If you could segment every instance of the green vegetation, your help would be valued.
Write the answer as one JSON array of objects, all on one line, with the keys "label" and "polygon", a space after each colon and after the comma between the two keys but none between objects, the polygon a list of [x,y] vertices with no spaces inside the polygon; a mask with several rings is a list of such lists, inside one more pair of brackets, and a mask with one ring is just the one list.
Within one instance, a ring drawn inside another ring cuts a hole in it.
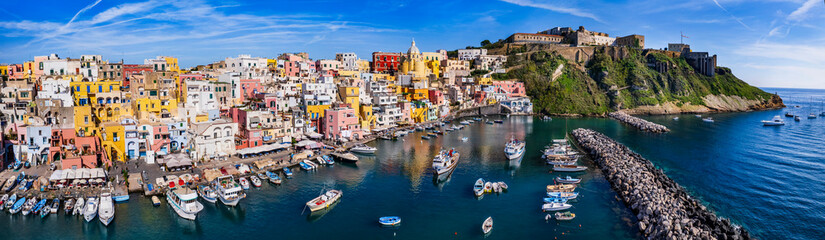
[{"label": "green vegetation", "polygon": [[[585,64],[583,71],[573,63],[557,54],[544,51],[528,54],[510,54],[506,67],[516,67],[505,74],[491,74],[495,80],[516,79],[525,83],[527,93],[532,99],[535,112],[551,114],[582,114],[586,115],[601,114],[617,109],[625,109],[671,102],[679,106],[688,103],[695,105],[704,105],[702,98],[710,94],[720,95],[737,96],[753,100],[759,99],[764,100],[770,99],[771,95],[736,78],[728,68],[718,67],[714,77],[705,76],[694,71],[683,58],[672,58],[660,53],[653,53],[643,56],[640,50],[627,48],[629,53],[621,59],[615,59],[607,54],[602,49],[597,51],[591,60]],[[561,74],[553,81],[552,76],[559,64],[565,64]],[[648,63],[664,65],[663,73],[658,72],[655,68],[648,66]]]}]

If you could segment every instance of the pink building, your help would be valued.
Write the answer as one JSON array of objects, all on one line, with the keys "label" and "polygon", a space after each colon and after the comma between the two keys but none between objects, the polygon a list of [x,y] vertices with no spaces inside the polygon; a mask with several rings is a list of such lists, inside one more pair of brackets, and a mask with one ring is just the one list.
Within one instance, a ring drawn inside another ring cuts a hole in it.
[{"label": "pink building", "polygon": [[170,150],[171,142],[169,128],[167,124],[157,124],[152,126],[154,139],[151,146],[151,150],[155,152],[158,155],[164,155],[169,154]]},{"label": "pink building", "polygon": [[526,93],[524,85],[522,82],[510,81],[494,81],[493,84],[496,93],[506,93],[508,98],[517,97],[522,97],[526,96]]},{"label": "pink building", "polygon": [[277,112],[278,108],[277,107],[278,100],[276,95],[272,93],[258,93],[256,96],[257,99],[261,99],[265,109],[266,108],[270,110],[270,111]]},{"label": "pink building", "polygon": [[437,105],[441,105],[443,104],[445,100],[443,95],[441,91],[439,90],[433,89],[429,89],[428,92],[429,101],[434,104]]},{"label": "pink building", "polygon": [[360,127],[358,116],[353,108],[336,108],[334,109],[326,109],[324,118],[323,118],[320,129],[325,139],[335,140],[340,139],[358,139],[362,138],[364,133]]},{"label": "pink building", "polygon": [[404,122],[411,123],[415,122],[412,119],[412,104],[409,102],[401,102],[397,103],[398,108],[399,107],[401,114],[399,122]]},{"label": "pink building", "polygon": [[51,145],[49,149],[50,160],[53,162],[59,159],[61,164],[60,169],[69,169],[92,168],[101,167],[105,165],[111,166],[111,162],[107,157],[102,148],[98,137],[94,136],[78,137],[74,128],[66,128],[62,129],[56,128],[52,130]]},{"label": "pink building", "polygon": [[243,97],[243,99],[250,98],[254,98],[257,94],[258,93],[263,93],[264,91],[264,86],[261,84],[260,79],[241,79],[240,82],[241,86],[241,90]]},{"label": "pink building", "polygon": [[250,119],[250,113],[244,109],[236,108],[230,108],[230,115],[233,121],[239,125],[238,134],[236,138],[236,149],[242,149],[244,148],[261,146],[263,143],[262,136],[261,132],[262,130],[252,126],[258,126],[260,119],[257,117],[253,117],[253,119]]}]

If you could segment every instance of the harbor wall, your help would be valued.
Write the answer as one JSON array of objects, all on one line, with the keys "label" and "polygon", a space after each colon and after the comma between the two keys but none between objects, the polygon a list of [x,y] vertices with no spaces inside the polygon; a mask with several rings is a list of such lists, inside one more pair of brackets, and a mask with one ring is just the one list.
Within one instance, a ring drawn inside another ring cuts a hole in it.
[{"label": "harbor wall", "polygon": [[749,233],[743,228],[734,225],[727,219],[718,217],[701,203],[690,196],[684,188],[665,175],[663,171],[655,167],[652,163],[623,145],[600,133],[592,130],[579,128],[572,131],[572,135],[580,148],[590,156],[595,161],[626,206],[630,208],[637,217],[639,230],[646,239],[750,239]]},{"label": "harbor wall", "polygon": [[507,114],[511,113],[511,111],[508,107],[504,106],[497,102],[496,104],[474,107],[460,110],[451,115],[456,119],[466,117],[472,117],[488,115],[492,115]]},{"label": "harbor wall", "polygon": [[666,127],[662,125],[650,122],[646,120],[636,117],[630,115],[620,111],[618,112],[612,112],[608,113],[608,116],[621,122],[623,122],[636,128],[642,131],[652,132],[656,133],[660,133],[669,132],[670,130]]}]

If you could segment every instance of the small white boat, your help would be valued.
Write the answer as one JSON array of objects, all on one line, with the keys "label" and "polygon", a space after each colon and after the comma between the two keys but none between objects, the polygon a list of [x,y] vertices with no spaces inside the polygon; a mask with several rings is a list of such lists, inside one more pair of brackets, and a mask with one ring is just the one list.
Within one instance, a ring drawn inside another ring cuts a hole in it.
[{"label": "small white boat", "polygon": [[468,137],[462,137],[461,141],[463,142],[467,142],[468,141]]},{"label": "small white boat", "polygon": [[706,118],[703,118],[702,121],[710,123],[712,123],[715,121],[710,117]]},{"label": "small white boat", "polygon": [[558,183],[573,184],[577,184],[581,182],[581,179],[577,178],[573,178],[570,176],[566,176],[563,178],[559,176],[558,175],[555,179],[556,182]]},{"label": "small white boat", "polygon": [[261,187],[262,186],[262,182],[261,179],[256,176],[250,176],[250,180],[253,186],[257,187]]},{"label": "small white boat", "polygon": [[498,182],[494,182],[492,185],[493,189],[493,192],[497,193],[501,193],[502,191],[502,190]]},{"label": "small white boat", "polygon": [[479,178],[475,183],[473,187],[473,191],[476,197],[479,197],[483,195],[485,191],[484,190],[484,182],[482,178]]},{"label": "small white boat", "polygon": [[696,116],[695,114],[695,117],[700,118],[702,118],[702,115],[701,114],[697,114]]},{"label": "small white boat", "polygon": [[489,193],[493,191],[492,184],[492,182],[486,182],[484,185],[484,191],[487,193]]},{"label": "small white boat", "polygon": [[60,199],[58,198],[54,198],[51,205],[49,209],[51,214],[57,214],[59,210],[60,203]]},{"label": "small white boat", "polygon": [[213,188],[209,186],[203,185],[199,185],[197,188],[198,195],[206,201],[210,203],[215,203],[217,200],[217,194]]},{"label": "small white boat", "polygon": [[377,148],[368,146],[364,144],[358,144],[351,148],[350,151],[354,153],[367,154],[374,154],[377,150]]},{"label": "small white boat", "polygon": [[569,200],[572,200],[577,198],[578,194],[577,192],[548,192],[547,195],[548,197],[553,198],[561,198]]},{"label": "small white boat", "polygon": [[168,190],[166,194],[167,194],[167,202],[175,211],[179,216],[185,219],[191,220],[195,220],[198,212],[200,212],[204,208],[202,204],[197,201],[198,196],[195,192],[188,188],[181,188],[173,190]]},{"label": "small white boat", "polygon": [[98,218],[105,226],[109,225],[113,219],[115,214],[115,210],[114,206],[111,192],[104,192],[100,194],[100,200]]},{"label": "small white boat", "polygon": [[493,227],[493,221],[492,217],[487,217],[489,218],[485,219],[482,225],[482,230],[484,234],[489,234],[491,231]]},{"label": "small white boat", "polygon": [[85,212],[85,198],[81,197],[78,197],[75,203],[74,210],[73,208],[72,215],[83,215]]},{"label": "small white boat", "polygon": [[679,117],[674,117],[673,120],[678,121],[679,119]]},{"label": "small white boat", "polygon": [[506,143],[504,151],[506,157],[510,160],[517,159],[523,156],[523,154],[525,150],[525,142],[517,140],[513,137],[511,135],[511,140]]},{"label": "small white boat", "polygon": [[379,218],[379,223],[384,226],[395,226],[401,223],[401,221],[400,217],[396,216],[385,216],[387,217],[383,217]]},{"label": "small white boat", "polygon": [[434,170],[436,177],[442,180],[446,177],[452,174],[452,173],[456,168],[460,158],[460,153],[453,149],[448,150],[442,150],[434,157],[433,161],[432,166]]},{"label": "small white boat", "polygon": [[583,166],[571,165],[554,165],[553,170],[553,171],[562,172],[574,172],[583,171],[587,170],[587,167]]},{"label": "small white boat", "polygon": [[84,219],[88,222],[90,222],[97,216],[98,212],[98,199],[94,197],[89,197],[86,202],[86,203],[83,215],[84,215]]},{"label": "small white boat", "polygon": [[248,180],[244,177],[240,177],[239,180],[239,182],[243,190],[248,190],[250,188],[250,184]]},{"label": "small white boat", "polygon": [[568,211],[566,212],[556,212],[555,214],[555,218],[558,220],[562,221],[566,221],[574,219],[576,216],[575,214]]},{"label": "small white boat", "polygon": [[151,199],[152,202],[154,207],[157,207],[161,205],[161,203],[160,199],[156,196],[152,196]]},{"label": "small white boat", "polygon": [[64,211],[67,216],[72,214],[72,213],[74,209],[74,205],[75,203],[73,198],[70,198],[66,200],[64,204]]},{"label": "small white boat", "polygon": [[775,116],[774,116],[772,120],[768,121],[767,120],[763,120],[762,122],[764,126],[780,126],[785,125],[784,119],[783,121],[781,117],[782,116],[777,115]]},{"label": "small white boat", "polygon": [[546,203],[542,205],[542,210],[546,212],[547,211],[559,211],[568,209],[572,207],[572,205],[565,203]]},{"label": "small white boat", "polygon": [[506,191],[508,189],[508,185],[504,182],[498,182],[500,187],[504,190]]},{"label": "small white boat", "polygon": [[342,191],[332,189],[334,190],[330,190],[323,194],[307,202],[306,205],[310,210],[312,212],[328,208],[330,206],[340,199],[341,195],[342,195]]}]

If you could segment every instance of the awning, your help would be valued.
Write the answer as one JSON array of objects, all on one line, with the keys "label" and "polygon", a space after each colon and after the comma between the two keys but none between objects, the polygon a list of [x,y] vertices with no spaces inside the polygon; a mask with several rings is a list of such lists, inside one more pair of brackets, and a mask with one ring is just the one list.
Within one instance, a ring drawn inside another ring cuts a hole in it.
[{"label": "awning", "polygon": [[310,138],[317,139],[323,137],[323,135],[315,132],[306,132],[308,133],[304,134]]},{"label": "awning", "polygon": [[91,173],[92,178],[106,178],[106,176],[105,171],[101,168],[100,168],[91,169]]},{"label": "awning", "polygon": [[62,170],[57,170],[53,172],[49,178],[50,181],[57,181],[65,179],[63,177],[63,175]]},{"label": "awning", "polygon": [[283,144],[273,144],[269,145],[265,145],[256,147],[241,149],[235,152],[239,155],[255,154],[265,152],[272,151],[280,149],[284,149],[289,147],[289,145]]}]

